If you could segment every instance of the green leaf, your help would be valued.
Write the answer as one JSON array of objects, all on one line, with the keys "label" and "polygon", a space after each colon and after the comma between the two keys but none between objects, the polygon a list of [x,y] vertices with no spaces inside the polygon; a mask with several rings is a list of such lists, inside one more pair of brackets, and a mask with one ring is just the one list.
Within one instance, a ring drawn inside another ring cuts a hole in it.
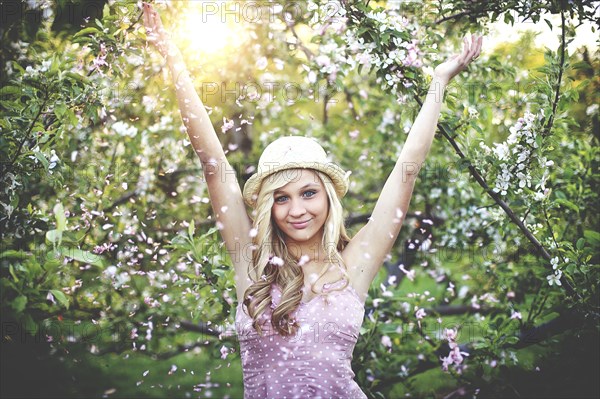
[{"label": "green leaf", "polygon": [[103,257],[88,251],[84,251],[80,249],[74,248],[66,248],[62,247],[60,251],[62,255],[71,258],[80,262],[92,265],[99,267],[104,267]]},{"label": "green leaf", "polygon": [[54,112],[57,117],[60,118],[64,115],[67,109],[67,106],[63,103],[57,103],[54,108]]},{"label": "green leaf", "polygon": [[504,341],[509,344],[515,344],[519,342],[519,338],[515,336],[510,336]]},{"label": "green leaf", "polygon": [[5,96],[7,96],[11,94],[14,94],[19,96],[21,95],[23,90],[22,87],[16,86],[5,86],[0,89],[0,94],[4,100],[5,99],[9,98]]},{"label": "green leaf", "polygon": [[218,276],[218,277],[223,278],[225,275],[226,271],[222,269],[214,268],[216,269],[212,269],[212,273]]},{"label": "green leaf", "polygon": [[86,77],[78,74],[71,71],[69,71],[64,75],[82,84],[89,85],[90,83],[89,79]]},{"label": "green leaf", "polygon": [[204,279],[202,275],[196,275],[192,273],[181,273],[181,276],[188,278],[192,280]]},{"label": "green leaf", "polygon": [[101,33],[97,28],[93,27],[88,27],[81,30],[74,35],[73,38],[75,38],[89,34],[96,34]]},{"label": "green leaf", "polygon": [[593,246],[596,247],[600,245],[600,232],[589,230],[585,230],[584,232],[584,236],[587,241]]},{"label": "green leaf", "polygon": [[579,209],[577,205],[570,201],[566,199],[558,198],[555,202],[562,205],[566,206],[566,207],[571,209],[578,213],[579,213]]},{"label": "green leaf", "polygon": [[34,155],[43,165],[47,170],[49,163],[45,157],[42,153],[38,151],[34,151]]},{"label": "green leaf", "polygon": [[28,300],[26,296],[22,295],[20,295],[13,300],[11,305],[15,312],[20,313],[24,311],[22,310],[25,310]]},{"label": "green leaf", "polygon": [[25,327],[25,332],[30,335],[33,336],[37,333],[38,329],[38,325],[37,324],[29,314],[25,314],[23,318],[23,323]]},{"label": "green leaf", "polygon": [[201,238],[206,238],[218,231],[219,230],[215,227],[211,227],[206,233],[201,236]]},{"label": "green leaf", "polygon": [[69,300],[63,292],[59,290],[53,289],[49,290],[57,301],[67,309],[69,308]]},{"label": "green leaf", "polygon": [[55,245],[60,245],[60,244],[62,240],[62,232],[57,230],[49,230],[46,234],[46,240]]},{"label": "green leaf", "polygon": [[583,249],[585,245],[585,238],[579,238],[576,243],[576,248],[579,250]]},{"label": "green leaf", "polygon": [[20,260],[26,259],[31,255],[23,251],[12,250],[8,250],[1,253],[0,254],[0,259],[8,258],[17,259],[22,259]]},{"label": "green leaf", "polygon": [[16,69],[22,74],[26,73],[25,72],[25,69],[19,64],[17,62],[13,61],[12,63],[12,67]]},{"label": "green leaf", "polygon": [[19,283],[19,280],[15,273],[14,268],[12,264],[9,264],[9,272],[13,278],[15,282]]},{"label": "green leaf", "polygon": [[56,223],[56,229],[61,232],[65,230],[66,225],[66,221],[64,209],[61,203],[57,203],[54,207],[53,210],[55,215]]},{"label": "green leaf", "polygon": [[195,232],[195,224],[194,220],[192,220],[188,227],[188,235],[192,240]]},{"label": "green leaf", "polygon": [[43,265],[43,269],[48,273],[54,273],[54,271],[58,269],[62,263],[62,260],[58,259],[50,259],[45,261]]},{"label": "green leaf", "polygon": [[535,141],[538,148],[542,148],[543,146],[543,142],[542,144],[543,139],[542,135],[538,135],[535,137]]}]

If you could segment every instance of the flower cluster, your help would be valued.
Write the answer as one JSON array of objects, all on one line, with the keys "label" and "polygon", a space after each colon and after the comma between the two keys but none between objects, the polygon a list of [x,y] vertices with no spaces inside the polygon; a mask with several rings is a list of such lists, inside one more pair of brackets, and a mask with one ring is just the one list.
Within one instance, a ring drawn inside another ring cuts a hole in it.
[{"label": "flower cluster", "polygon": [[134,137],[137,135],[138,131],[137,127],[134,126],[122,121],[118,121],[114,123],[113,123],[111,127],[114,132],[121,136],[126,137]]},{"label": "flower cluster", "polygon": [[360,66],[385,71],[383,82],[383,87],[395,89],[399,84],[409,87],[413,84],[411,80],[405,77],[405,70],[410,67],[419,68],[423,66],[422,57],[423,53],[419,46],[419,41],[415,39],[417,35],[417,27],[409,22],[406,18],[399,15],[394,12],[370,12],[366,14],[366,23],[375,25],[382,37],[390,37],[389,42],[385,43],[379,43],[365,42],[364,38],[358,36],[360,24],[356,29],[348,29],[343,37],[347,47],[347,62],[352,67]]},{"label": "flower cluster", "polygon": [[43,61],[42,60],[41,65],[27,66],[23,76],[24,77],[34,78],[38,76],[38,74],[47,72],[50,68],[52,64],[52,60],[47,60]]},{"label": "flower cluster", "polygon": [[450,351],[447,357],[441,357],[440,359],[442,362],[442,371],[448,371],[448,366],[454,365],[458,373],[462,372],[462,363],[464,359],[463,355],[464,356],[468,356],[468,353],[460,351],[460,348],[456,342],[457,334],[458,333],[457,329],[447,329],[447,327],[444,331],[444,338],[449,342]]},{"label": "flower cluster", "polygon": [[[325,8],[314,5],[308,7],[314,14],[309,24],[321,44],[318,51],[312,59],[313,65],[308,72],[308,81],[314,84],[319,73],[325,76],[329,82],[333,82],[340,73],[359,67],[378,70],[383,89],[393,88],[394,92],[399,85],[410,87],[414,83],[406,75],[407,68],[419,68],[423,66],[422,58],[423,52],[417,39],[417,27],[394,10],[372,10],[365,12],[351,7],[347,9],[334,1],[335,8],[330,4]],[[369,31],[375,31],[380,34],[372,40],[362,36],[366,26]],[[360,23],[350,21],[360,19]]]},{"label": "flower cluster", "polygon": [[[315,56],[314,61],[317,71],[326,76],[329,82],[334,82],[338,74],[342,69],[343,65],[347,63],[344,46],[339,46],[334,40],[330,40],[320,46],[319,54]],[[308,79],[310,83],[316,83],[316,75],[309,72]]]},{"label": "flower cluster", "polygon": [[[508,192],[514,190],[514,194],[522,194],[525,188],[532,190],[532,162],[536,159],[542,169],[553,166],[553,161],[547,161],[545,157],[536,154],[540,146],[541,138],[537,133],[543,114],[537,116],[527,111],[523,117],[518,119],[516,123],[510,128],[510,135],[504,143],[495,143],[492,150],[482,142],[480,145],[484,155],[492,156],[497,162],[498,168],[495,179],[495,186],[493,190],[501,195],[506,196]],[[545,187],[545,182],[548,176],[547,170],[533,188],[537,191],[533,194],[533,198],[538,201],[543,200],[548,192]]]},{"label": "flower cluster", "polygon": [[[53,148],[49,153],[43,153],[38,144],[32,151],[34,155],[28,156],[29,158],[33,160],[36,165],[39,160],[45,160],[41,163],[47,164],[48,174],[52,174],[54,169],[60,161],[60,159]],[[41,132],[37,134],[41,134]]]},{"label": "flower cluster", "polygon": [[[559,267],[559,258],[557,257],[553,257],[555,258],[551,259],[551,264],[553,268],[553,273],[547,276],[546,277],[549,285],[552,286],[552,285],[561,286],[562,271]],[[567,262],[570,260],[566,257],[565,262]]]}]

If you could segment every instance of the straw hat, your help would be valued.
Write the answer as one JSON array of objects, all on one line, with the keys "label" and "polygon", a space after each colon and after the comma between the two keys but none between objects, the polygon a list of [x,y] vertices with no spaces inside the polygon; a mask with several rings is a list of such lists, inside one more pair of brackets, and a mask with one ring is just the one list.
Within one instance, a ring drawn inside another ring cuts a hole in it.
[{"label": "straw hat", "polygon": [[343,197],[348,189],[348,178],[344,170],[328,159],[325,151],[314,139],[300,136],[287,136],[275,140],[266,147],[259,160],[257,172],[250,177],[243,188],[243,197],[245,202],[252,207],[256,206],[256,200],[264,179],[277,172],[292,169],[311,169],[319,171],[329,176],[339,198]]}]

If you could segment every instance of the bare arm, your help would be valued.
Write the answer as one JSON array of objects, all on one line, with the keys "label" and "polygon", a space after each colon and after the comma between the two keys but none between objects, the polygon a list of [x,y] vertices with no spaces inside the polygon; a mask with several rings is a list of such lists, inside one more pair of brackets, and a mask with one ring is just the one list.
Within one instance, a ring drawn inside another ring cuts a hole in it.
[{"label": "bare arm", "polygon": [[170,39],[163,26],[159,14],[148,4],[144,2],[144,22],[147,32],[148,41],[152,42],[166,59],[174,82],[179,109],[191,143],[202,164],[205,179],[207,184],[212,207],[222,236],[236,269],[236,287],[239,299],[250,283],[247,272],[250,261],[249,256],[251,223],[246,211],[242,195],[235,171],[229,163],[226,157],[208,114],[196,91],[180,51]]},{"label": "bare arm", "polygon": [[437,67],[426,98],[409,134],[395,166],[385,184],[369,221],[356,235],[345,249],[343,255],[353,280],[353,284],[359,293],[366,295],[369,287],[380,268],[385,257],[390,251],[398,235],[409,206],[418,173],[428,153],[432,143],[440,113],[444,91],[449,81],[480,54],[482,38],[473,36],[471,44],[465,39],[465,45],[462,53]]}]

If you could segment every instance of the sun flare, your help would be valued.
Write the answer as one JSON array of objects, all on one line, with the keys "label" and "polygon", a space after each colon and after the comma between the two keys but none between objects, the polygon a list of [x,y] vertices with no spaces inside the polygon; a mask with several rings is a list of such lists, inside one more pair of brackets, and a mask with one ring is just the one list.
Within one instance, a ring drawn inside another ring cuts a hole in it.
[{"label": "sun flare", "polygon": [[184,45],[187,50],[196,54],[209,55],[216,55],[217,53],[230,51],[238,45],[240,37],[244,35],[242,25],[225,12],[226,2],[202,1],[198,2],[190,2],[184,14],[180,20],[176,34],[179,41]]}]

